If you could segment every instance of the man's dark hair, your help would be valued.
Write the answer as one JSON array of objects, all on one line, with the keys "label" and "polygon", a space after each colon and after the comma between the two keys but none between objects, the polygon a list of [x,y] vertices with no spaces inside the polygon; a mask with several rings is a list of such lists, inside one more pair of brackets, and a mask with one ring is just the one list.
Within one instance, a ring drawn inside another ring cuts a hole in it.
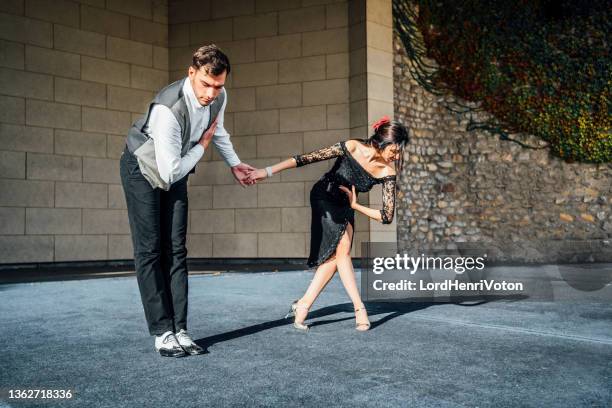
[{"label": "man's dark hair", "polygon": [[199,69],[204,66],[205,72],[216,76],[221,74],[225,71],[229,76],[230,70],[230,63],[228,57],[221,51],[219,47],[214,44],[211,44],[200,47],[193,55],[192,65],[195,69]]}]

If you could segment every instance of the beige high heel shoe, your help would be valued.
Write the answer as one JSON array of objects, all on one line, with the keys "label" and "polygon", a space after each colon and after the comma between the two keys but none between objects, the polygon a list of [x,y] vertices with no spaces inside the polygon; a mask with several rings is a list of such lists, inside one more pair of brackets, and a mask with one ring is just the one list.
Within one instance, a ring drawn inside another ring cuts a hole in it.
[{"label": "beige high heel shoe", "polygon": [[360,308],[355,309],[356,319],[356,330],[361,331],[366,331],[370,329],[371,325],[371,324],[368,319],[368,323],[358,323],[357,320],[357,312],[363,310],[367,312],[365,305],[362,304]]},{"label": "beige high heel shoe", "polygon": [[[292,303],[290,311],[285,317],[286,318],[292,317],[290,316],[296,317],[296,309],[300,309],[308,311],[310,309],[298,303],[299,300],[296,300]],[[309,330],[309,326],[305,324],[298,322],[294,320],[293,327],[301,331],[305,332]]]}]

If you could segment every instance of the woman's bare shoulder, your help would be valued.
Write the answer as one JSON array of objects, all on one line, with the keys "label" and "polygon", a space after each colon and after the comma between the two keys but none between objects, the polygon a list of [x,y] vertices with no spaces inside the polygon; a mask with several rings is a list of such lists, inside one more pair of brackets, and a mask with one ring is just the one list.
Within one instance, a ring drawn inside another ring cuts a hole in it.
[{"label": "woman's bare shoulder", "polygon": [[350,140],[346,140],[344,143],[347,149],[348,150],[352,153],[356,151],[359,142],[357,140],[353,139],[348,139]]},{"label": "woman's bare shoulder", "polygon": [[344,142],[347,149],[351,153],[356,153],[360,156],[368,156],[368,153],[371,148],[372,147],[363,142],[363,140],[357,139],[349,139]]}]

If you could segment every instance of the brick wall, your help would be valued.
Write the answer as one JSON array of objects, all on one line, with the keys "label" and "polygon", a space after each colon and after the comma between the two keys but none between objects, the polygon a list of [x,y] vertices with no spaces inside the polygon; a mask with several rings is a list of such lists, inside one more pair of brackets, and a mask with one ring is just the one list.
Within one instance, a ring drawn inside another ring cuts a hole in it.
[{"label": "brick wall", "polygon": [[8,263],[118,259],[132,258],[132,251],[123,192],[120,185],[118,160],[125,142],[125,134],[131,123],[146,107],[154,92],[168,82],[167,5],[164,0],[90,0],[86,1],[4,0],[0,4],[0,263]]},{"label": "brick wall", "polygon": [[[153,95],[167,83],[185,76],[195,48],[214,41],[230,56],[232,71],[227,83],[229,101],[225,121],[241,161],[260,167],[352,137],[368,137],[368,126],[384,114],[393,115],[391,0],[235,0],[227,1],[191,0],[89,0],[78,1],[6,0],[0,6],[0,263],[18,263],[84,260],[131,259],[132,249],[123,193],[120,183],[118,161],[129,125],[143,112]],[[309,251],[310,210],[309,193],[314,182],[333,164],[333,160],[290,170],[247,189],[238,186],[214,147],[209,148],[189,183],[190,213],[187,245],[190,257],[306,257]],[[395,240],[395,224],[383,226],[357,214],[353,253],[358,255],[361,240]],[[362,203],[380,207],[380,188],[359,197]]]},{"label": "brick wall", "polygon": [[[175,80],[184,76],[194,48],[213,41],[229,55],[233,69],[227,85],[229,101],[225,123],[241,160],[258,167],[274,164],[295,154],[307,152],[349,138],[349,9],[347,1],[285,1],[238,0],[211,3],[194,1],[171,2],[169,10],[170,77]],[[189,248],[191,257],[306,257],[309,251],[310,210],[309,193],[312,185],[334,162],[323,162],[284,172],[251,188],[244,189],[234,183],[227,167],[214,149],[209,149],[190,182],[190,213]],[[359,216],[356,227],[356,241],[353,248],[359,247],[359,239],[367,239],[369,228],[368,221]]]}]

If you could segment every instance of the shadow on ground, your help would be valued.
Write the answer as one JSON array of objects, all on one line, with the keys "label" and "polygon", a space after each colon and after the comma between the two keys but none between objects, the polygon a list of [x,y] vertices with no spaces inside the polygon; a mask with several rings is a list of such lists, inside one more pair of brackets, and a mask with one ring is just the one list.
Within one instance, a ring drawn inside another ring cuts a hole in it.
[{"label": "shadow on ground", "polygon": [[[444,304],[437,302],[413,302],[409,303],[393,302],[365,302],[371,324],[370,330],[374,330],[380,326],[396,318],[408,313],[434,306]],[[287,325],[293,321],[293,317],[289,317],[270,321],[195,340],[197,344],[206,349],[218,343],[231,340]],[[354,319],[353,316],[328,319],[324,318],[343,313],[353,313],[353,303],[342,303],[313,310],[308,313],[309,327],[312,328]],[[469,307],[479,306],[492,301],[517,300],[523,298],[514,296],[489,296],[485,299],[481,297],[448,303],[460,306]],[[377,315],[385,315],[377,319]]]},{"label": "shadow on ground", "polygon": [[6,406],[154,407],[172,405],[188,407],[215,406],[335,406],[448,407],[499,406],[540,407],[544,406],[601,407],[612,405],[612,304],[600,301],[557,303],[494,298],[474,299],[460,303],[400,302],[366,302],[373,328],[365,333],[354,330],[354,311],[338,278],[333,279],[314,305],[307,321],[312,327],[308,333],[298,332],[284,316],[293,300],[302,295],[312,276],[308,271],[190,276],[189,330],[209,354],[177,359],[163,358],[154,352],[152,338],[148,336],[135,277],[0,285],[1,297],[0,324],[4,349],[0,357],[0,389],[72,389],[75,397],[69,401],[9,400],[4,393],[0,399]]}]

